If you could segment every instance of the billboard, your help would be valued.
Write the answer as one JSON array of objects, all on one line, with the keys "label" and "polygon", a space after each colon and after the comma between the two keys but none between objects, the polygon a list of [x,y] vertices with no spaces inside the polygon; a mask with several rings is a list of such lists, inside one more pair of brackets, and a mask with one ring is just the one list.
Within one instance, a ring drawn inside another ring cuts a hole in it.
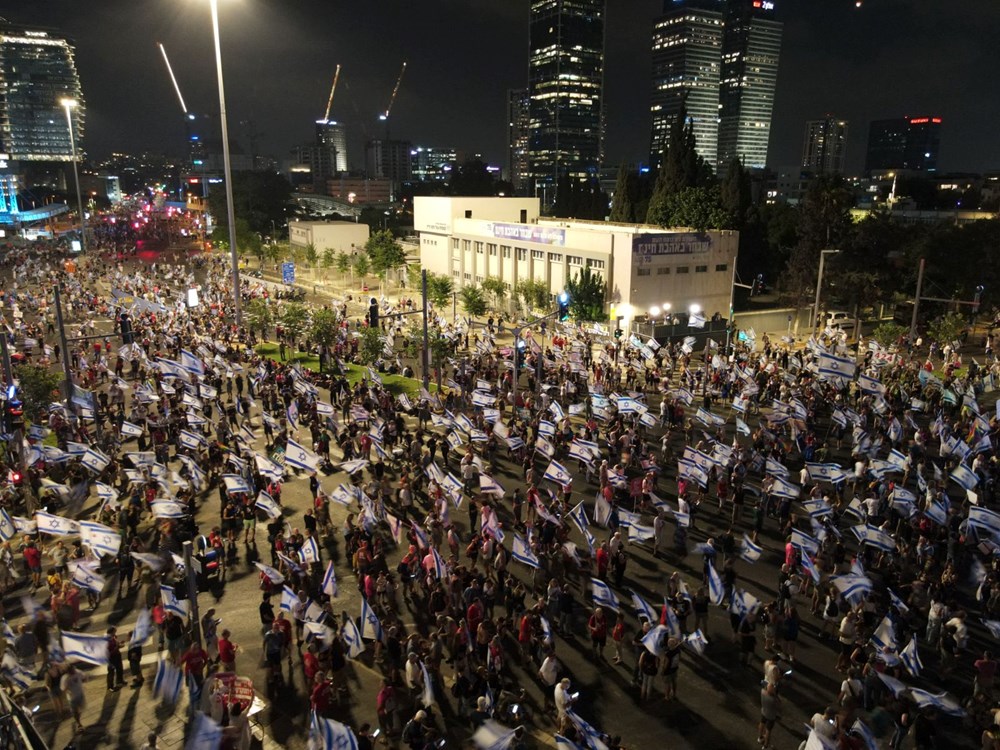
[{"label": "billboard", "polygon": [[564,247],[566,234],[565,229],[536,225],[498,223],[487,224],[487,231],[497,238],[518,241]]},{"label": "billboard", "polygon": [[654,256],[699,254],[709,252],[712,248],[712,243],[709,235],[690,232],[684,233],[641,234],[633,236],[632,255],[647,259]]}]

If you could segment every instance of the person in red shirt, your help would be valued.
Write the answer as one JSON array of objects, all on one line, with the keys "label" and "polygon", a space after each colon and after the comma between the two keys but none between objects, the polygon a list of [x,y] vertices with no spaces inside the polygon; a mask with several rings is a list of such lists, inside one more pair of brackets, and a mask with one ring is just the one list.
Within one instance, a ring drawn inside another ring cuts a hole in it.
[{"label": "person in red shirt", "polygon": [[290,645],[292,641],[292,624],[285,616],[285,611],[279,611],[274,622],[274,623],[284,636],[284,649],[290,665],[291,663],[291,658]]},{"label": "person in red shirt", "polygon": [[183,654],[180,660],[184,668],[185,675],[192,676],[199,687],[203,684],[204,678],[204,671],[208,661],[208,655],[198,642],[193,642]]},{"label": "person in red shirt", "polygon": [[327,679],[323,673],[316,674],[316,682],[313,688],[310,696],[311,708],[315,711],[318,716],[326,717],[333,699],[333,688],[332,681]]},{"label": "person in red shirt", "polygon": [[34,541],[28,541],[22,552],[25,565],[32,582],[32,593],[39,588],[42,571],[41,551],[39,550]]},{"label": "person in red shirt", "polygon": [[231,633],[228,629],[222,630],[222,636],[218,641],[219,658],[223,671],[230,672],[235,672],[236,645],[230,639]]},{"label": "person in red shirt", "polygon": [[607,632],[607,619],[601,607],[596,607],[588,621],[588,627],[590,632],[594,654],[596,658],[603,659],[603,650],[606,644]]},{"label": "person in red shirt", "polygon": [[382,686],[377,695],[376,702],[376,709],[380,728],[387,735],[394,733],[396,728],[396,718],[395,714],[397,707],[397,698],[395,688],[387,678],[383,678]]},{"label": "person in red shirt", "polygon": [[470,633],[476,633],[483,618],[483,610],[482,605],[479,599],[475,599],[469,606],[467,610],[466,620]]},{"label": "person in red shirt", "polygon": [[314,645],[309,645],[303,657],[303,668],[306,680],[306,685],[311,689],[318,674],[320,674],[319,667],[319,661],[316,655],[316,650]]},{"label": "person in red shirt", "polygon": [[602,581],[606,581],[608,569],[610,561],[610,554],[607,543],[603,542],[597,550],[595,554],[595,558],[597,569],[597,577]]}]

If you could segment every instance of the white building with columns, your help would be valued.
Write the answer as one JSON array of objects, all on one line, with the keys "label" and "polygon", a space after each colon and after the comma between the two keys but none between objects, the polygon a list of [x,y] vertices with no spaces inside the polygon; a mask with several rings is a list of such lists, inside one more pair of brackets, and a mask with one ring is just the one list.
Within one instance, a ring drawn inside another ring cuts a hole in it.
[{"label": "white building with columns", "polygon": [[563,290],[567,281],[587,266],[608,281],[606,304],[609,316],[627,319],[665,312],[682,313],[694,308],[709,318],[717,312],[726,318],[730,306],[739,235],[735,230],[712,230],[701,233],[686,229],[664,229],[652,226],[541,218],[539,198],[473,197],[415,197],[414,202],[414,225],[419,237],[421,264],[427,271],[452,277],[457,287],[480,283],[487,277],[499,277],[510,291],[521,280],[532,279],[546,282],[553,296]]}]

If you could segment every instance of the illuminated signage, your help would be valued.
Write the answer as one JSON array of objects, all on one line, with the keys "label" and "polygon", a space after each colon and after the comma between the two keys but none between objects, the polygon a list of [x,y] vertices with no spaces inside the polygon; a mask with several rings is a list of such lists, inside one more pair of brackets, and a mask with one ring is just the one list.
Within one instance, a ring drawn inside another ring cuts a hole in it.
[{"label": "illuminated signage", "polygon": [[495,223],[488,225],[487,229],[494,237],[534,243],[558,246],[565,246],[565,230],[562,229],[533,225]]},{"label": "illuminated signage", "polygon": [[635,235],[632,250],[634,256],[644,256],[647,260],[653,256],[691,254],[708,252],[711,248],[711,242],[706,236],[692,233],[678,233],[674,234],[657,234]]},{"label": "illuminated signage", "polygon": [[939,124],[943,121],[940,117],[929,118],[927,117],[920,118],[911,118],[909,123],[914,125],[919,124],[924,124],[928,123]]},{"label": "illuminated signage", "polygon": [[754,0],[753,5],[754,9],[759,9],[767,11],[774,11],[774,2],[771,0]]}]

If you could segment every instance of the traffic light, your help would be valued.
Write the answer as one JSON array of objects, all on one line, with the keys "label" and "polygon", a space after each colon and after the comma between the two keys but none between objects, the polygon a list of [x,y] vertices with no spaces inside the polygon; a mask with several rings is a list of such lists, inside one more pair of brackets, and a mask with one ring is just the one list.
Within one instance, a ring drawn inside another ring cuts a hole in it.
[{"label": "traffic light", "polygon": [[519,337],[516,342],[514,353],[515,367],[515,371],[519,371],[523,364],[526,347],[526,342]]},{"label": "traffic light", "polygon": [[623,336],[623,331],[620,327],[615,329],[614,334],[615,339],[619,339]]},{"label": "traffic light", "polygon": [[981,301],[981,297],[985,289],[985,285],[978,285],[976,288],[972,308],[973,313],[977,313],[979,310]]},{"label": "traffic light", "polygon": [[23,403],[17,398],[11,398],[10,393],[15,389],[12,385],[8,390],[8,399],[6,405],[6,418],[8,430],[12,432],[24,428]]},{"label": "traffic light", "polygon": [[127,313],[122,313],[119,318],[119,326],[121,335],[122,343],[126,345],[132,344],[134,340],[134,335],[130,318]]},{"label": "traffic light", "polygon": [[368,315],[369,326],[373,328],[379,328],[379,308],[378,301],[375,297],[371,297]]},{"label": "traffic light", "polygon": [[568,293],[564,290],[557,296],[558,314],[558,320],[563,322],[569,319],[570,315],[569,309],[570,297]]},{"label": "traffic light", "polygon": [[764,289],[764,278],[763,274],[758,274],[753,282],[751,287],[750,296],[758,295],[763,293]]}]

